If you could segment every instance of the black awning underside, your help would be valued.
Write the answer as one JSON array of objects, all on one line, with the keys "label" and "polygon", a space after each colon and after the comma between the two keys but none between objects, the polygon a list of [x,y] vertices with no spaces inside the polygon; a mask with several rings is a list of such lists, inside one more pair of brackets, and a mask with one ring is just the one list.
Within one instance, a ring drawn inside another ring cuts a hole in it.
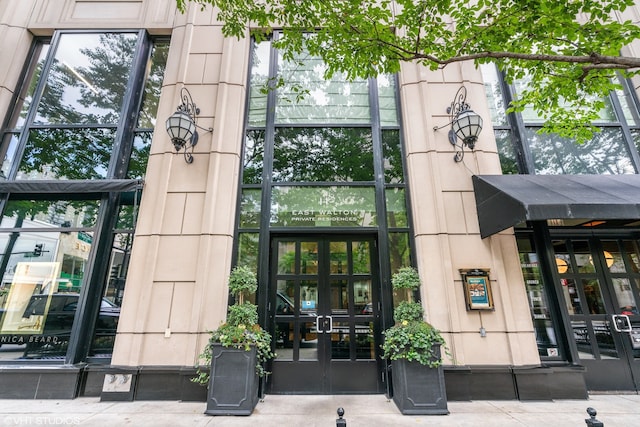
[{"label": "black awning underside", "polygon": [[53,197],[58,196],[74,196],[79,197],[91,195],[98,195],[110,192],[129,192],[138,190],[143,187],[143,181],[139,179],[106,179],[102,180],[30,180],[0,181],[0,193],[12,193],[12,198],[19,199],[29,198],[37,194],[39,198],[44,198],[48,195]]},{"label": "black awning underside", "polygon": [[640,219],[640,175],[483,175],[473,176],[473,180],[481,237],[484,238],[524,221],[555,219]]}]

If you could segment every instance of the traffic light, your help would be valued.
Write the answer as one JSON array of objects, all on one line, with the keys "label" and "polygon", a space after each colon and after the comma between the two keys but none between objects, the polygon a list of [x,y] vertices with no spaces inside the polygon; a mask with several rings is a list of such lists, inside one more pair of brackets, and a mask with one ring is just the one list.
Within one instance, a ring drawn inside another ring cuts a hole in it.
[{"label": "traffic light", "polygon": [[36,244],[35,245],[33,255],[34,256],[38,257],[42,255],[43,249],[44,244],[40,243]]}]

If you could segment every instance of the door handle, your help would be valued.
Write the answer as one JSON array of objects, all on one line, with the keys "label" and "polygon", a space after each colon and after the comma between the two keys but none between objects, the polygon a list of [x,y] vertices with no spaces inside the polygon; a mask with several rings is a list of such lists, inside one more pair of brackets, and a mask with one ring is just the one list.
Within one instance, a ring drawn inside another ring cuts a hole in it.
[{"label": "door handle", "polygon": [[[332,316],[324,316],[328,319],[329,323],[329,329],[324,331],[326,333],[332,333],[333,331],[333,321]],[[325,325],[326,327],[326,323],[325,321]]]},{"label": "door handle", "polygon": [[332,333],[333,331],[333,320],[331,316],[317,316],[316,319],[316,329],[317,333]]},{"label": "door handle", "polygon": [[620,332],[632,332],[632,327],[630,319],[628,315],[617,314],[612,315],[612,319],[615,331]]}]

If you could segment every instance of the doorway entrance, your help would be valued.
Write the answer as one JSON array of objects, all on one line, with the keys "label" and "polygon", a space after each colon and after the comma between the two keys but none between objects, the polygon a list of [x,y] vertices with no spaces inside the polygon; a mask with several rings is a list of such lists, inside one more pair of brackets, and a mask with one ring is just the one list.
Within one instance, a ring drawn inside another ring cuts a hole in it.
[{"label": "doorway entrance", "polygon": [[276,394],[322,394],[383,393],[382,364],[378,357],[380,342],[380,287],[378,277],[375,237],[351,236],[274,237],[271,242],[270,296],[269,315],[276,356],[272,363],[267,391]]},{"label": "doorway entrance", "polygon": [[579,239],[553,240],[553,244],[564,301],[568,314],[573,339],[578,350],[579,362],[586,368],[585,377],[588,390],[640,390],[640,317],[638,310],[640,283],[640,252],[637,240],[585,238]]}]

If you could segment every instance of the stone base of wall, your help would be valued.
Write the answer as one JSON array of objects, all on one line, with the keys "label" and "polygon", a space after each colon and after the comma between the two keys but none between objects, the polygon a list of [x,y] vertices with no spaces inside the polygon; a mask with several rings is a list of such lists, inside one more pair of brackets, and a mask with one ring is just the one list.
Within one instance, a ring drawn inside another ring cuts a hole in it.
[{"label": "stone base of wall", "polygon": [[[194,367],[160,366],[126,367],[98,365],[53,367],[34,366],[24,367],[14,366],[0,367],[0,399],[71,399],[77,397],[99,397],[103,401],[165,400],[199,401],[206,402],[207,388],[189,381],[197,373]],[[588,399],[584,376],[584,368],[571,366],[540,367],[478,366],[444,367],[447,401],[494,400],[522,400]]]},{"label": "stone base of wall", "polygon": [[584,376],[584,368],[571,366],[543,367],[468,366],[469,367],[445,367],[445,380],[448,401],[493,400],[522,400],[587,399],[588,394]]}]

